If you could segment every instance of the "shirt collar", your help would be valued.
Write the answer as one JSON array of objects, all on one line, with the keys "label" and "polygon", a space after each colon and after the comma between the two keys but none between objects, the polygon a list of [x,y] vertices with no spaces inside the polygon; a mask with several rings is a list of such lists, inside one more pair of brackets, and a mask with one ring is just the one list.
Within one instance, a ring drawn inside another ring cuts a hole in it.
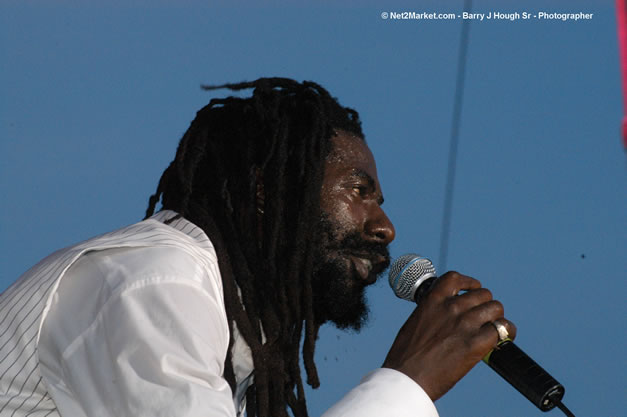
[{"label": "shirt collar", "polygon": [[[180,217],[175,220],[171,221],[167,225],[185,234],[204,247],[209,247],[213,248],[213,246],[205,232],[199,227],[194,224],[183,217]],[[179,215],[176,211],[170,210],[162,210],[150,217],[150,219],[156,220],[165,224],[167,220],[171,219]]]}]

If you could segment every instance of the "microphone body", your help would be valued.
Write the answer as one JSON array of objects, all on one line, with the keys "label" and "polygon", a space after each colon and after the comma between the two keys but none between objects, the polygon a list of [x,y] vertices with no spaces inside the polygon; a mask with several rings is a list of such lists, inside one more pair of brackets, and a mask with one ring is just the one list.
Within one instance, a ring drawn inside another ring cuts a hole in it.
[{"label": "microphone body", "polygon": [[506,339],[498,343],[496,348],[483,358],[483,361],[521,393],[542,411],[548,411],[555,407],[559,401],[563,398],[565,392],[564,387],[510,340]]},{"label": "microphone body", "polygon": [[[483,361],[541,410],[546,411],[550,410],[560,403],[565,393],[564,387],[519,348],[509,338],[499,342],[498,346],[484,357]],[[418,304],[436,280],[435,268],[429,259],[416,254],[408,254],[400,257],[391,264],[388,278],[390,285],[398,297]]]}]

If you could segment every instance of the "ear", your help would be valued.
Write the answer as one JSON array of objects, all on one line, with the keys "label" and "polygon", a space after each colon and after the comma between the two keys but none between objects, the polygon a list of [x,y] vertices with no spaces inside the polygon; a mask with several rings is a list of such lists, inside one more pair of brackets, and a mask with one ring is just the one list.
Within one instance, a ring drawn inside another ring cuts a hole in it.
[{"label": "ear", "polygon": [[265,192],[263,178],[263,172],[261,168],[257,167],[255,169],[256,195],[256,203],[257,225],[257,245],[260,250],[262,246],[263,236],[263,217],[265,213]]},{"label": "ear", "polygon": [[256,210],[259,217],[261,217],[265,212],[265,192],[263,180],[263,171],[258,167],[255,168],[256,186]]}]

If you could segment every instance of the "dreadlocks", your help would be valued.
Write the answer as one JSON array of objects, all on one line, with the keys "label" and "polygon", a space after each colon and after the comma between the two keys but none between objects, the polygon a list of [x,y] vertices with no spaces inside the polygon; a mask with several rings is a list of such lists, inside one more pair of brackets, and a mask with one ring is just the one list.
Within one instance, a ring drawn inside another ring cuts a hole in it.
[{"label": "dreadlocks", "polygon": [[[255,371],[254,384],[247,393],[248,415],[252,417],[288,417],[287,405],[296,417],[308,416],[299,363],[299,348],[304,329],[303,356],[308,384],[317,389],[319,381],[314,361],[314,349],[319,327],[314,318],[312,292],[313,250],[316,240],[315,226],[320,216],[320,195],[325,159],[331,150],[331,139],[340,129],[363,138],[358,115],[354,110],[342,107],[324,88],[312,82],[299,82],[282,78],[263,78],[255,81],[204,87],[205,91],[226,88],[234,91],[253,89],[252,97],[215,99],[199,111],[181,140],[174,159],[163,173],[156,192],[150,199],[146,217],[151,217],[160,198],[164,209],[174,210],[203,229],[211,239],[217,252],[223,284],[227,315],[231,329],[234,323],[251,348]],[[233,388],[235,384],[231,357],[232,336],[225,368],[225,376]]]}]

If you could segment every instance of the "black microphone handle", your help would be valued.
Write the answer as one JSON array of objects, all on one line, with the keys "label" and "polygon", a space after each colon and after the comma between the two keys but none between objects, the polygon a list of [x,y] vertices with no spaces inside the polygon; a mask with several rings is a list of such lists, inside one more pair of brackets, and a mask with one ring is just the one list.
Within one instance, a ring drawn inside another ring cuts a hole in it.
[{"label": "black microphone handle", "polygon": [[482,359],[487,364],[542,411],[548,411],[555,407],[561,400],[565,392],[565,388],[510,340],[506,339],[498,343],[496,348]]},{"label": "black microphone handle", "polygon": [[[482,359],[488,365],[542,411],[548,411],[555,407],[563,399],[565,388],[510,340],[506,339],[498,343],[496,348]],[[437,277],[430,277],[420,284],[414,295],[414,299],[417,304],[429,291],[436,281]]]}]

